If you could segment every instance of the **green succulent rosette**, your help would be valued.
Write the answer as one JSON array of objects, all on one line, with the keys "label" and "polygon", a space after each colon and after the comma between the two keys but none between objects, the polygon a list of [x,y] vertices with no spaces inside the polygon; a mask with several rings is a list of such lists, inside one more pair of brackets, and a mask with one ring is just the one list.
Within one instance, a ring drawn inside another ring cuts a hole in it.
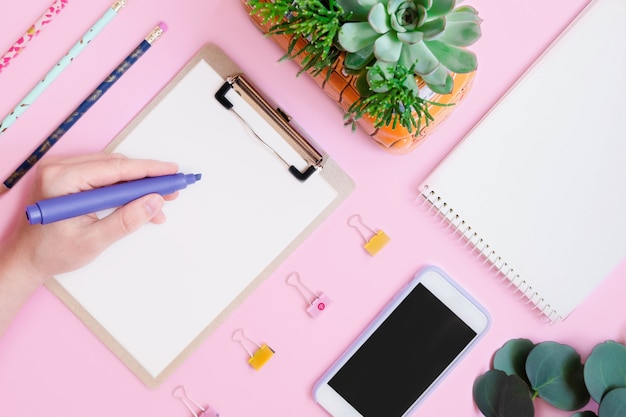
[{"label": "green succulent rosette", "polygon": [[[384,84],[374,82],[389,74],[393,74],[397,67],[401,67],[422,78],[429,88],[436,93],[451,94],[453,87],[452,73],[468,73],[477,69],[477,59],[475,54],[465,48],[478,40],[481,35],[481,21],[476,10],[470,6],[456,6],[456,0],[335,0],[343,10],[346,21],[341,25],[337,39],[340,46],[346,51],[345,66],[349,71],[365,76],[370,89],[375,92],[384,92]],[[404,83],[410,89],[418,90],[413,77],[407,76]]]}]

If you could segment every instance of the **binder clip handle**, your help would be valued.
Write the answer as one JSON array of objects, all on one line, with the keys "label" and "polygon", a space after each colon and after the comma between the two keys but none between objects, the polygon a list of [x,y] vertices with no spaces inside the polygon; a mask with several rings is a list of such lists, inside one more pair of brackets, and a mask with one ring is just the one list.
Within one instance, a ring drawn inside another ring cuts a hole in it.
[{"label": "binder clip handle", "polygon": [[[174,389],[172,395],[173,397],[181,400],[181,401],[188,409],[194,417],[219,417],[219,413],[218,413],[210,407],[206,408],[200,405],[189,396],[183,386],[179,386]],[[200,411],[196,412],[196,409]]]},{"label": "binder clip handle", "polygon": [[319,298],[319,295],[310,289],[302,283],[300,276],[298,272],[292,272],[287,276],[286,283],[291,286],[295,288],[299,292],[309,305],[312,305],[312,299]]},{"label": "binder clip handle", "polygon": [[[271,359],[275,352],[274,350],[264,343],[260,345],[253,341],[245,335],[243,329],[238,329],[233,333],[232,338],[233,341],[239,343],[248,354],[249,355],[248,364],[254,369],[258,371]],[[244,341],[257,347],[254,353],[246,347]]]},{"label": "binder clip handle", "polygon": [[[375,231],[365,224],[362,220],[360,214],[355,214],[348,219],[348,225],[353,228],[358,232],[365,242],[363,246],[366,251],[372,256],[376,255],[390,240],[389,236],[382,230]],[[365,232],[370,234],[369,239],[366,235]]]},{"label": "binder clip handle", "polygon": [[317,293],[310,289],[301,281],[300,276],[297,272],[293,272],[287,276],[286,283],[296,289],[308,303],[307,312],[311,317],[316,318],[332,303],[332,300],[322,292]]}]

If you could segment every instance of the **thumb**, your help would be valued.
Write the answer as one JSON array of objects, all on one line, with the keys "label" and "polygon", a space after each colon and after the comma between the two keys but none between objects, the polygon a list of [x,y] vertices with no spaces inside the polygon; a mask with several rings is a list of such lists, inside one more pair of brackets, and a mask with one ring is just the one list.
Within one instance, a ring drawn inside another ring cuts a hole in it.
[{"label": "thumb", "polygon": [[147,223],[156,218],[163,216],[161,210],[164,204],[164,199],[161,195],[155,194],[151,194],[133,201],[119,208],[109,215],[97,222],[101,241],[106,246],[107,246],[133,233]]}]

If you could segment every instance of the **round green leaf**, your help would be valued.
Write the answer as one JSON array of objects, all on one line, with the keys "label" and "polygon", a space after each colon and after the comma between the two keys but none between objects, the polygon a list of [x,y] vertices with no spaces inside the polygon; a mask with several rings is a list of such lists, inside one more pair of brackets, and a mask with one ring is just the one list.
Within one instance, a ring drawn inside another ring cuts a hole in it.
[{"label": "round green leaf", "polygon": [[626,387],[626,346],[613,341],[606,341],[595,346],[585,364],[584,371],[584,380],[591,396],[596,402],[600,403],[605,393],[612,389]]},{"label": "round green leaf", "polygon": [[570,411],[579,409],[589,401],[589,394],[585,386],[583,374],[583,367],[580,356],[572,347],[555,342],[543,342],[534,347],[529,354],[526,363],[526,373],[533,389],[542,399],[557,408]]},{"label": "round green leaf", "polygon": [[530,352],[536,345],[528,339],[520,338],[518,339],[512,339],[507,342],[499,349],[495,352],[493,362],[493,368],[503,371],[509,375],[517,375],[530,385],[525,371],[526,360]]},{"label": "round green leaf", "polygon": [[600,404],[599,411],[599,417],[622,417],[626,415],[626,388],[618,388],[607,392],[605,396],[602,400]]},{"label": "round green leaf", "polygon": [[473,397],[477,406],[484,416],[489,417],[534,417],[534,407],[528,386],[517,375],[510,375],[498,370],[490,370],[476,379],[473,386]]}]

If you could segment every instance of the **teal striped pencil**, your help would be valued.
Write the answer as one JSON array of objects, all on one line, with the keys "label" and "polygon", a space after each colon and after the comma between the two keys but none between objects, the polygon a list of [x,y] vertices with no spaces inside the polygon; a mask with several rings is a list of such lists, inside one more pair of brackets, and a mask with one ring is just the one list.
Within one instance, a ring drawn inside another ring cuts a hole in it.
[{"label": "teal striped pencil", "polygon": [[69,65],[89,44],[113,19],[126,4],[128,0],[119,0],[114,3],[103,15],[76,43],[49,71],[0,123],[0,136],[29,108],[29,107],[46,89]]}]

